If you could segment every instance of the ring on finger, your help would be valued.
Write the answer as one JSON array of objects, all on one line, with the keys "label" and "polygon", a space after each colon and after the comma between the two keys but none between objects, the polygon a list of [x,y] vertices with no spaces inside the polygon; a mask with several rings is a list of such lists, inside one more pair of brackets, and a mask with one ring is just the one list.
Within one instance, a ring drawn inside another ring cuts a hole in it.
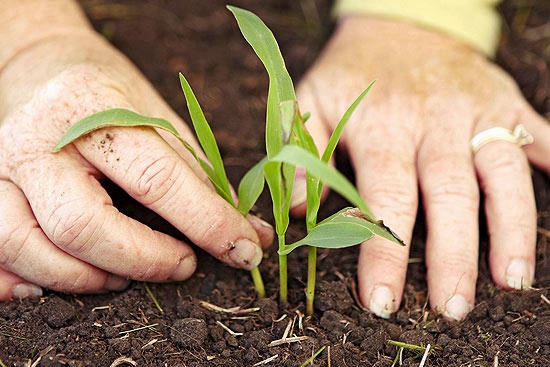
[{"label": "ring on finger", "polygon": [[478,152],[484,145],[494,141],[506,141],[514,144],[520,147],[534,142],[534,138],[527,130],[524,125],[519,124],[512,130],[501,127],[494,127],[481,131],[473,136],[469,143],[474,154]]}]

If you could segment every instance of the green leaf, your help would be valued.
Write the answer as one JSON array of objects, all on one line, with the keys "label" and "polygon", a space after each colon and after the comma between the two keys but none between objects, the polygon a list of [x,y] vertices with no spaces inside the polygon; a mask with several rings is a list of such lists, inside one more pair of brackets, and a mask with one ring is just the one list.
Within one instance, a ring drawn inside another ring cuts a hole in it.
[{"label": "green leaf", "polygon": [[279,254],[286,255],[298,247],[306,245],[319,248],[342,248],[356,245],[368,240],[374,235],[365,220],[354,217],[339,215],[328,221],[319,223],[309,231],[306,237],[292,244],[288,245],[283,249],[279,250]]},{"label": "green leaf", "polygon": [[283,178],[283,164],[280,162],[267,161],[264,167],[264,177],[268,184],[268,186],[273,205],[273,212],[274,216],[276,233],[280,236],[284,236],[289,223],[289,214],[286,209],[285,200],[286,196],[284,186],[285,182]]},{"label": "green leaf", "polygon": [[254,165],[243,177],[240,182],[238,189],[238,204],[237,208],[242,215],[246,216],[253,206],[264,189],[265,178],[264,180],[264,167],[268,157],[265,157]]},{"label": "green leaf", "polygon": [[79,138],[93,131],[106,127],[122,127],[145,126],[167,130],[177,137],[180,141],[184,142],[182,138],[172,124],[165,119],[143,116],[132,111],[125,109],[118,108],[99,112],[84,118],[80,120],[70,127],[55,146],[52,152],[57,152],[67,145]]},{"label": "green leaf", "polygon": [[331,135],[321,159],[325,162],[329,162],[330,159],[338,143],[344,128],[353,113],[357,107],[370,90],[374,84],[374,82],[372,82],[356,99],[350,106],[346,111],[339,122]]},{"label": "green leaf", "polygon": [[269,86],[267,103],[266,124],[266,148],[268,157],[277,154],[283,145],[282,138],[281,123],[279,117],[279,106],[281,102],[291,100],[296,100],[293,84],[285,65],[284,61],[277,43],[272,33],[262,20],[253,13],[249,11],[233,6],[226,7],[232,12],[244,37],[251,46],[264,65],[269,75]]},{"label": "green leaf", "polygon": [[179,75],[180,83],[186,99],[188,108],[195,132],[201,146],[213,168],[213,174],[210,178],[219,193],[223,197],[233,205],[234,203],[229,186],[229,181],[228,181],[224,166],[215,137],[206,119],[198,101],[190,85],[181,72]]},{"label": "green leaf", "polygon": [[297,118],[298,111],[297,104],[296,100],[287,100],[279,103],[280,120],[281,130],[281,139],[283,144],[289,144],[294,124]]},{"label": "green leaf", "polygon": [[324,220],[323,222],[327,222],[333,220],[333,217],[337,217],[340,215],[350,217],[354,217],[365,221],[364,225],[368,228],[375,234],[389,240],[397,243],[403,246],[407,246],[400,238],[400,237],[384,224],[382,220],[375,220],[373,221],[366,217],[362,211],[358,208],[353,208],[349,207],[343,209],[336,214]]},{"label": "green leaf", "polygon": [[[334,152],[342,134],[344,128],[353,113],[359,104],[367,94],[374,84],[373,81],[356,99],[345,112],[331,135],[321,158],[323,162],[328,163]],[[317,214],[320,204],[320,199],[322,192],[322,184],[320,180],[308,179],[308,201],[307,203],[308,207],[306,217],[309,223],[316,219]],[[310,202],[309,198],[310,191],[313,198]]]},{"label": "green leaf", "polygon": [[365,219],[379,227],[381,229],[381,233],[385,233],[384,237],[389,239],[396,243],[403,244],[402,240],[380,221],[375,219],[368,206],[361,197],[353,185],[338,171],[309,152],[295,145],[287,145],[274,157],[269,160],[288,163],[297,166],[303,166],[311,175],[315,176],[360,209]]},{"label": "green leaf", "polygon": [[303,167],[309,172],[336,191],[345,198],[363,211],[369,218],[373,218],[372,213],[355,188],[343,175],[334,168],[322,161],[311,153],[300,147],[293,145],[287,145],[274,157],[269,160],[283,162]]}]

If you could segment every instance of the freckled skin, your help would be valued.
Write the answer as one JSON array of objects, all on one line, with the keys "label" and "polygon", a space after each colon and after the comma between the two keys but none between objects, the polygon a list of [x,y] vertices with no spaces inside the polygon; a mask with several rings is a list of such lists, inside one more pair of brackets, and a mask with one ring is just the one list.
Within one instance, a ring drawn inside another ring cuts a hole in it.
[{"label": "freckled skin", "polygon": [[[524,100],[513,80],[489,60],[472,49],[446,36],[408,23],[363,16],[350,16],[343,19],[320,57],[303,79],[297,91],[301,109],[312,113],[307,126],[321,150],[346,107],[374,79],[375,85],[353,115],[345,129],[342,138],[355,170],[357,187],[376,215],[409,244],[416,216],[419,195],[422,195],[428,230],[426,253],[427,275],[431,305],[450,319],[463,318],[474,304],[478,251],[478,213],[480,190],[485,194],[486,211],[491,237],[490,265],[494,281],[498,287],[510,288],[506,267],[517,259],[514,271],[532,280],[536,234],[536,213],[528,160],[550,172],[550,126]],[[388,317],[400,304],[405,279],[409,250],[376,237],[362,246],[358,262],[359,295],[362,302],[379,316]],[[506,142],[495,142],[487,145],[473,157],[468,141],[478,132],[493,126],[512,128],[519,122],[528,124],[527,130],[535,136],[535,143],[521,148]],[[305,210],[301,205],[294,212]]]},{"label": "freckled skin", "polygon": [[[124,289],[130,279],[151,281],[184,280],[192,274],[196,266],[196,259],[190,244],[155,231],[119,212],[99,181],[106,177],[171,223],[196,245],[232,266],[244,268],[261,260],[261,248],[270,244],[261,241],[252,224],[216,194],[197,162],[170,133],[149,128],[106,128],[89,133],[55,154],[51,151],[66,130],[77,121],[96,112],[112,108],[126,108],[145,115],[162,117],[170,121],[186,141],[204,158],[199,146],[185,124],[129,61],[90,28],[76,2],[69,0],[43,1],[29,0],[24,2],[0,3],[0,52],[0,193],[5,194],[0,202],[0,217],[12,219],[0,221],[0,301],[11,298],[15,285],[28,284],[68,292],[85,293]],[[261,228],[262,239],[272,238],[271,228]],[[239,244],[234,252],[219,243]]]}]

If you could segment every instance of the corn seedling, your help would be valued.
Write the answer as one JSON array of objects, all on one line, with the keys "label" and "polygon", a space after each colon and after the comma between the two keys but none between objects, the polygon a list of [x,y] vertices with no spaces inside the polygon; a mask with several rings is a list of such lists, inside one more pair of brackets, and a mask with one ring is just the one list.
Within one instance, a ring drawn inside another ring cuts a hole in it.
[{"label": "corn seedling", "polygon": [[[163,119],[142,116],[128,110],[116,109],[100,112],[80,120],[68,130],[53,150],[56,151],[80,137],[94,130],[109,126],[146,126],[167,130],[177,137],[197,160],[219,194],[246,216],[258,198],[267,182],[272,201],[278,243],[280,290],[280,301],[287,301],[287,255],[296,248],[306,245],[311,247],[308,266],[307,307],[308,314],[312,314],[315,276],[316,248],[341,248],[356,245],[369,239],[375,234],[403,245],[402,241],[381,221],[377,221],[353,185],[340,173],[328,164],[344,127],[350,116],[372,85],[361,94],[345,113],[331,137],[327,147],[320,157],[312,138],[305,126],[308,114],[302,115],[299,110],[293,84],[276,41],[271,31],[254,13],[238,8],[229,6],[244,37],[252,47],[266,68],[269,78],[266,118],[266,133],[265,138],[266,156],[246,173],[239,184],[236,203],[232,195],[217,143],[201,108],[188,82],[180,72],[180,80],[196,135],[208,161],[202,159],[169,122]],[[285,236],[289,223],[290,202],[296,167],[302,167],[306,173],[307,207],[306,220],[308,233],[304,238],[290,245],[286,244]],[[356,208],[347,208],[318,223],[317,216],[323,184],[328,186],[348,200]],[[259,296],[264,297],[265,293],[259,272],[256,268],[251,274]]]},{"label": "corn seedling", "polygon": [[[264,65],[269,77],[266,119],[266,142],[267,162],[264,167],[265,176],[272,198],[276,232],[278,238],[280,285],[280,301],[287,301],[287,254],[295,248],[305,244],[310,246],[308,259],[307,314],[313,314],[313,307],[316,265],[316,247],[338,248],[355,245],[372,237],[373,233],[377,233],[396,242],[402,243],[400,239],[380,222],[375,221],[370,209],[347,179],[328,165],[345,125],[356,107],[365,96],[372,85],[361,94],[346,112],[334,131],[321,158],[313,140],[305,126],[307,116],[300,113],[292,81],[277,43],[272,33],[259,17],[249,11],[229,6],[229,10],[233,13],[243,35]],[[286,245],[285,235],[289,222],[290,198],[296,166],[304,167],[306,172],[307,198],[306,219],[308,234],[304,239],[291,245]],[[354,217],[342,213],[335,222],[327,223],[315,230],[323,183],[328,185],[359,207],[363,215]],[[342,238],[351,233],[352,242],[347,242]],[[334,241],[328,241],[327,235],[339,238]],[[368,225],[357,224],[367,219]],[[376,232],[372,232],[369,227],[377,227]]]}]

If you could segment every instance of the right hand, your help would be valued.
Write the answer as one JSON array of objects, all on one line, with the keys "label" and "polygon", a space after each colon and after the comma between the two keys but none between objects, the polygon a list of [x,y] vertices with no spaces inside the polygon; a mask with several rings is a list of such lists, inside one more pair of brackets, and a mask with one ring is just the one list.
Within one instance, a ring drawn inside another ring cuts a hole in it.
[{"label": "right hand", "polygon": [[87,293],[124,289],[130,279],[145,281],[180,281],[188,278],[195,270],[197,259],[190,245],[153,229],[119,212],[99,181],[106,176],[135,199],[160,215],[182,232],[192,242],[227,264],[239,268],[250,269],[258,265],[262,258],[262,248],[271,243],[272,232],[268,225],[256,218],[246,220],[214,191],[200,167],[175,138],[168,133],[148,128],[105,128],[89,134],[54,155],[51,150],[67,129],[78,120],[95,112],[116,107],[131,109],[141,114],[162,117],[172,122],[184,138],[200,151],[191,133],[181,119],[172,111],[131,63],[96,35],[90,34],[64,38],[58,37],[25,51],[4,68],[0,77],[2,100],[0,107],[0,261],[0,300],[41,295],[41,287],[72,293]]}]

